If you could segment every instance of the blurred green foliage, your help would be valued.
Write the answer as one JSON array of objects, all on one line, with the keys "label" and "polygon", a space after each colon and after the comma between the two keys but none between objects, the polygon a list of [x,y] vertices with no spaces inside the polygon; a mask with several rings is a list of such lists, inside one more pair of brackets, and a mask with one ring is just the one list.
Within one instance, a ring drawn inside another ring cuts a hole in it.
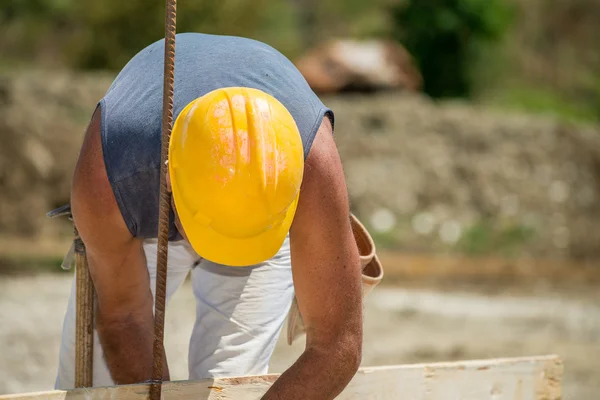
[{"label": "blurred green foliage", "polygon": [[[136,53],[149,44],[162,38],[164,34],[164,2],[141,0],[106,0],[102,1],[80,0],[3,0],[8,3],[0,9],[0,49],[5,56],[3,62],[25,61],[87,69],[105,69],[118,70]],[[307,48],[323,38],[340,37],[364,37],[384,34],[387,26],[382,6],[387,0],[374,0],[368,3],[356,0],[339,1],[291,0],[188,0],[178,2],[177,19],[177,32],[198,32],[249,37],[269,43],[291,58],[295,58]]]},{"label": "blurred green foliage", "polygon": [[520,224],[514,224],[506,226],[498,226],[490,221],[486,221],[482,220],[467,229],[463,234],[457,245],[460,250],[465,253],[471,255],[481,255],[495,253],[499,253],[505,256],[510,256],[517,254],[535,238],[535,231],[530,227]]},{"label": "blurred green foliage", "polygon": [[[100,2],[77,2],[75,8],[80,17],[79,21],[84,26],[83,35],[77,36],[76,63],[85,68],[119,68],[128,60],[130,56],[150,43],[162,38],[164,33],[164,2],[149,2],[145,0],[105,0]],[[271,0],[255,0],[251,3],[246,1],[215,1],[193,2],[187,1],[179,2],[177,23],[179,32],[194,31],[202,27],[203,32],[212,33],[224,31],[226,26],[229,34],[242,34],[246,32],[256,32],[258,27],[263,23],[261,10],[270,6]]]},{"label": "blurred green foliage", "polygon": [[[393,38],[401,42],[415,58],[424,76],[424,91],[433,97],[464,97],[494,105],[533,112],[551,113],[560,117],[596,122],[600,120],[600,47],[596,44],[600,33],[600,0],[368,0],[185,0],[178,3],[177,32],[191,31],[244,36],[267,42],[293,60],[318,42],[334,38]],[[136,52],[164,35],[164,1],[132,0],[0,0],[0,70],[25,66],[119,70]]]},{"label": "blurred green foliage", "polygon": [[478,65],[475,72],[476,87],[472,99],[489,105],[532,113],[549,115],[564,120],[600,123],[600,47],[597,42],[600,35],[600,0],[514,0],[515,21],[502,42],[497,45],[480,48],[479,53],[483,62]]},{"label": "blurred green foliage", "polygon": [[593,98],[589,99],[585,98],[569,98],[556,91],[546,88],[526,87],[525,85],[512,87],[508,86],[502,90],[497,92],[492,99],[488,101],[489,104],[502,109],[525,111],[531,113],[547,115],[558,118],[565,121],[576,123],[581,121],[586,122],[596,122],[600,121],[600,88]]},{"label": "blurred green foliage", "polygon": [[65,270],[61,267],[62,259],[60,258],[49,256],[30,257],[22,256],[10,256],[0,255],[0,276],[13,275],[35,274],[52,272],[53,273],[73,274],[73,269]]},{"label": "blurred green foliage", "polygon": [[403,43],[416,59],[424,77],[424,91],[433,97],[469,97],[473,87],[472,70],[477,60],[477,52],[481,46],[488,46],[503,37],[513,19],[513,11],[508,2],[501,0],[410,0],[391,8],[394,19],[394,36]]},{"label": "blurred green foliage", "polygon": [[[149,44],[162,38],[164,34],[164,2],[141,0],[106,0],[102,1],[78,0],[42,0],[20,1],[14,0],[0,12],[0,22],[7,30],[3,47],[16,58],[53,58],[56,62],[79,68],[90,69],[119,69],[136,53]],[[295,46],[291,19],[292,3],[275,0],[230,0],[222,1],[197,0],[178,2],[177,28],[178,32],[194,31],[247,36],[264,39],[269,36],[289,51]],[[54,49],[53,54],[43,54]]]}]

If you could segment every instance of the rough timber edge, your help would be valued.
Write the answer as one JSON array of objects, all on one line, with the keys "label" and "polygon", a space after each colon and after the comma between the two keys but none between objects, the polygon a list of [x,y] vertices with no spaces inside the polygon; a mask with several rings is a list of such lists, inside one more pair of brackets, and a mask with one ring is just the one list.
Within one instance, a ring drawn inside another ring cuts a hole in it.
[{"label": "rough timber edge", "polygon": [[[563,366],[561,359],[555,355],[541,356],[417,364],[364,367],[359,370],[351,382],[338,399],[363,399],[374,398],[382,400],[404,398],[413,398],[427,400],[442,400],[458,398],[484,400],[560,400]],[[194,381],[182,381],[164,382],[163,387],[163,399],[175,399],[224,400],[231,399],[242,400],[259,399],[277,378],[278,374],[267,375],[210,379]],[[141,384],[95,388],[40,392],[0,396],[0,400],[82,400],[111,399],[138,400],[148,399],[149,385]]]}]

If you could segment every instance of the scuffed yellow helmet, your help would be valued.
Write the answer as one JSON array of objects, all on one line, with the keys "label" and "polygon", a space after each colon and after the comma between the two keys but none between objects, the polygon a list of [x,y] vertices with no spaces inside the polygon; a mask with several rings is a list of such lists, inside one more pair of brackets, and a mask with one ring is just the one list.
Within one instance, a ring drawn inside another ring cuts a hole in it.
[{"label": "scuffed yellow helmet", "polygon": [[276,254],[285,239],[295,214],[304,168],[303,144],[296,124],[290,113],[277,99],[262,91],[250,88],[230,87],[213,91],[189,103],[182,111],[175,122],[169,144],[169,172],[175,206],[184,231],[193,248],[200,256],[216,263],[232,266],[248,266],[267,260]]}]

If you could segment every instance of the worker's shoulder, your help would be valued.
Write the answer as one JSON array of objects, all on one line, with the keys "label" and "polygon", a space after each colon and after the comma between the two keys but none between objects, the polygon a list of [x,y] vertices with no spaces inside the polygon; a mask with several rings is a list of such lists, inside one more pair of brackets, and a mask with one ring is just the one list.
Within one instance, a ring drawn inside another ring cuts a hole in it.
[{"label": "worker's shoulder", "polygon": [[[333,135],[334,130],[332,120],[329,115],[325,115],[322,120],[320,125],[316,133],[307,157],[305,161],[305,172],[311,171],[316,172],[317,175],[332,167],[332,159],[338,158],[339,154],[335,142]],[[307,178],[314,174],[309,173],[304,176]]]},{"label": "worker's shoulder", "polygon": [[72,213],[76,224],[81,234],[91,240],[99,235],[107,234],[115,236],[118,231],[126,238],[132,237],[126,229],[122,217],[106,172],[101,142],[100,123],[102,116],[101,108],[97,107],[88,126],[82,145],[74,173],[71,192],[71,203]]}]

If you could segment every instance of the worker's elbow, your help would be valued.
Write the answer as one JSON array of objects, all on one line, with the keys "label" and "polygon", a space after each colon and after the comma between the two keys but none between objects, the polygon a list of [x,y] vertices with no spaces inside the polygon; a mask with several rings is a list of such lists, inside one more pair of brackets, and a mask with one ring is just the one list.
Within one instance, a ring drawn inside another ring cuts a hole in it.
[{"label": "worker's elbow", "polygon": [[347,332],[339,342],[339,347],[338,352],[342,373],[347,376],[349,381],[356,373],[362,361],[362,330],[357,330],[352,332]]},{"label": "worker's elbow", "polygon": [[349,351],[349,353],[347,357],[349,365],[349,372],[353,377],[355,373],[356,373],[360,366],[362,361],[362,343],[355,348]]}]

